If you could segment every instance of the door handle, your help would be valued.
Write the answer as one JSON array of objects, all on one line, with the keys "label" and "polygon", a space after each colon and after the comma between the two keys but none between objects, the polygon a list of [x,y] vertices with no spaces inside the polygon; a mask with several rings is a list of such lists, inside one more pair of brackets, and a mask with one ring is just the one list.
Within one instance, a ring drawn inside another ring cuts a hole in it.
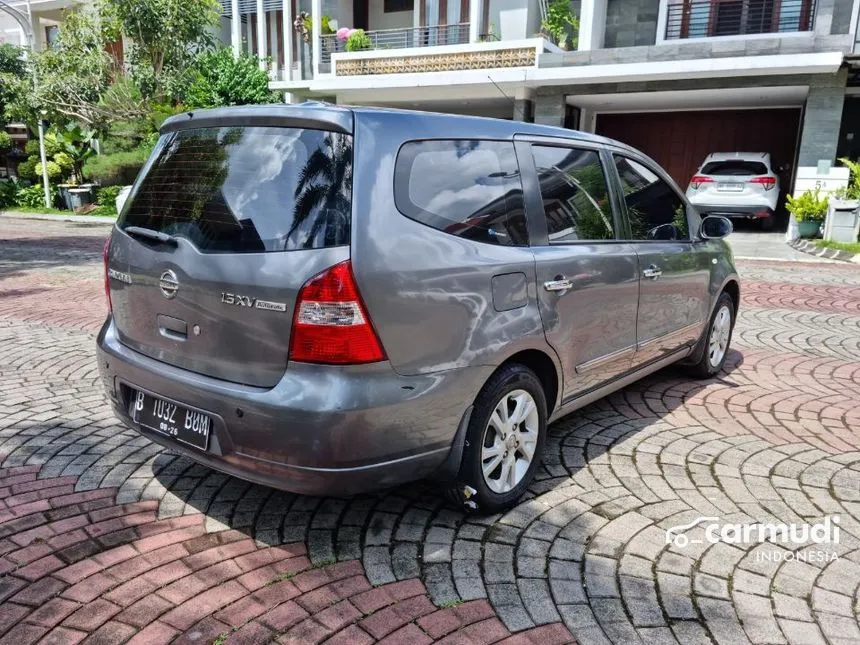
[{"label": "door handle", "polygon": [[555,280],[548,281],[544,282],[544,288],[548,291],[565,291],[571,289],[573,285],[572,281],[562,276],[557,276]]},{"label": "door handle", "polygon": [[662,270],[658,267],[653,264],[647,268],[643,270],[643,275],[647,278],[655,279],[659,278],[662,274]]}]

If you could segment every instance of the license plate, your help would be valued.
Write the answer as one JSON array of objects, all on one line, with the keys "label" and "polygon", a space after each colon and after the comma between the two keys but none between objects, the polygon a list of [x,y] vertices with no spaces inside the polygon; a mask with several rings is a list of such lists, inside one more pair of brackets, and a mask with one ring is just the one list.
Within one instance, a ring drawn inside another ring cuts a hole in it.
[{"label": "license plate", "polygon": [[202,450],[207,450],[209,436],[212,426],[211,417],[200,412],[190,410],[182,406],[142,392],[132,390],[131,415],[134,421],[144,427],[156,431]]},{"label": "license plate", "polygon": [[718,183],[717,187],[718,191],[733,192],[742,192],[744,185],[741,183]]}]

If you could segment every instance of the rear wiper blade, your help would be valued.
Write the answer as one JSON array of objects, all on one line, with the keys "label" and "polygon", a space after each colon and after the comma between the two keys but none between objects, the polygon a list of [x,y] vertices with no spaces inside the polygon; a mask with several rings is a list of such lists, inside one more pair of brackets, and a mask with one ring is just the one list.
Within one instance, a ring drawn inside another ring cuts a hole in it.
[{"label": "rear wiper blade", "polygon": [[130,226],[122,229],[127,233],[133,236],[143,238],[165,244],[178,245],[178,239],[171,235],[165,233],[142,227],[134,226]]}]

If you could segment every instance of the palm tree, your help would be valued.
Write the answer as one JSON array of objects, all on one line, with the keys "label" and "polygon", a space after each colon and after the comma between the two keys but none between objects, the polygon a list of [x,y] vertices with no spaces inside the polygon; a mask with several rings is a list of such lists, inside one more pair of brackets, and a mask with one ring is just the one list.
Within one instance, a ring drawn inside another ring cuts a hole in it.
[{"label": "palm tree", "polygon": [[313,222],[303,241],[297,244],[297,248],[312,248],[317,235],[323,230],[326,246],[347,243],[349,235],[349,214],[351,207],[352,175],[352,141],[349,135],[330,132],[323,138],[323,144],[310,155],[302,170],[294,193],[295,201],[292,225],[287,235],[287,242],[308,221]]}]

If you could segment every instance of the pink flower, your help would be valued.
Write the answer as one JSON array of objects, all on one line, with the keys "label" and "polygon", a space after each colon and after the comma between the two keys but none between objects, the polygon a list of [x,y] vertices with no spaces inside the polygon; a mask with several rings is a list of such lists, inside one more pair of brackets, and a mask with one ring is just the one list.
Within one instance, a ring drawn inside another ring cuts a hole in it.
[{"label": "pink flower", "polygon": [[350,34],[351,29],[346,27],[342,27],[337,30],[336,35],[337,39],[343,41],[347,40]]}]

